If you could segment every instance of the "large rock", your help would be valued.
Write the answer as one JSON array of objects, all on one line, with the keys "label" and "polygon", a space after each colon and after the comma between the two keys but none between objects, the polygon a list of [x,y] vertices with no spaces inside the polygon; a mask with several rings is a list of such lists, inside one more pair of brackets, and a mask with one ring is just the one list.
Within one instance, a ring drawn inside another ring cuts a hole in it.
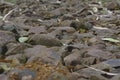
[{"label": "large rock", "polygon": [[55,38],[50,35],[44,34],[36,34],[30,37],[30,41],[34,42],[33,43],[33,44],[37,44],[46,46],[50,47],[55,46],[62,46],[62,43],[60,42],[61,41]]},{"label": "large rock", "polygon": [[37,46],[35,46],[32,48],[25,49],[24,52],[25,56],[29,58],[28,61],[29,62],[34,62],[36,60],[40,60],[46,63],[48,63],[56,65],[60,62],[61,59],[59,54],[58,54],[54,51],[50,49],[45,47],[46,46],[35,45]]}]

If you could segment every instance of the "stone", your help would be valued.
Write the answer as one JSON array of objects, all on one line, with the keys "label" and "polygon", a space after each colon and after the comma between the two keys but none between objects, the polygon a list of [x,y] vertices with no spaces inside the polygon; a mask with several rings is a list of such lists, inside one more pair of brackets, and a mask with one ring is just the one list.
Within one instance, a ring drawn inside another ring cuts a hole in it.
[{"label": "stone", "polygon": [[92,48],[88,49],[88,52],[86,54],[86,56],[92,56],[100,59],[105,60],[112,58],[116,58],[115,57],[112,53],[108,51],[104,51],[100,49]]},{"label": "stone", "polygon": [[36,78],[37,74],[36,72],[29,69],[25,69],[23,70],[19,73],[18,74],[18,78],[21,80],[34,80]]},{"label": "stone", "polygon": [[43,33],[41,34],[46,33],[47,33],[47,29],[46,31],[45,26],[41,26],[37,27],[31,27],[28,32],[30,34],[38,34]]},{"label": "stone", "polygon": [[64,58],[64,62],[66,66],[75,66],[80,63],[80,58],[81,58],[79,53],[73,53],[69,55]]},{"label": "stone", "polygon": [[61,58],[59,54],[58,54],[54,51],[48,48],[47,48],[44,46],[37,45],[37,46],[32,47],[34,48],[29,48],[24,50],[24,53],[27,58],[29,58],[27,62],[27,63],[30,62],[34,62],[35,60],[39,60],[45,63],[54,64],[52,65],[57,65],[61,60]]},{"label": "stone", "polygon": [[0,30],[0,45],[3,45],[10,42],[16,42],[15,36],[12,32],[8,31],[4,31]]},{"label": "stone", "polygon": [[0,77],[1,80],[9,80],[8,76],[4,74],[1,74]]},{"label": "stone", "polygon": [[120,67],[120,59],[110,59],[108,60],[103,62],[103,63],[108,65],[112,67]]},{"label": "stone", "polygon": [[52,73],[48,78],[48,80],[68,80],[68,78],[64,75],[60,73],[56,72]]},{"label": "stone", "polygon": [[30,42],[31,40],[33,44],[37,44],[46,46],[50,47],[57,46],[62,46],[62,42],[61,44],[60,40],[58,40],[58,39],[46,34],[34,34],[36,35],[32,35],[29,39],[30,39]]}]

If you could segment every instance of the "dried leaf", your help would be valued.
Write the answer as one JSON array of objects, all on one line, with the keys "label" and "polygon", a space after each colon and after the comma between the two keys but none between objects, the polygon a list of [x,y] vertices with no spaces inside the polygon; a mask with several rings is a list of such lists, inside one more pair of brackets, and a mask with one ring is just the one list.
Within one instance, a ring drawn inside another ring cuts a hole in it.
[{"label": "dried leaf", "polygon": [[28,37],[20,37],[19,40],[19,42],[23,43],[28,40]]},{"label": "dried leaf", "polygon": [[108,28],[102,27],[93,26],[93,28],[101,30],[110,30]]},{"label": "dried leaf", "polygon": [[5,64],[1,64],[0,66],[6,71],[10,71],[8,70],[12,69]]},{"label": "dried leaf", "polygon": [[102,38],[102,40],[113,42],[116,42],[114,43],[119,42],[120,42],[119,40],[111,38]]}]

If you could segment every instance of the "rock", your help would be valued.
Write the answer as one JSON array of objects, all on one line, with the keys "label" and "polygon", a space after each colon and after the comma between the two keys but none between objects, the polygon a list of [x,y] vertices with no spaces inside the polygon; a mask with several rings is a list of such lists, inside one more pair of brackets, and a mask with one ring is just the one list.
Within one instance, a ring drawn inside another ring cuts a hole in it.
[{"label": "rock", "polygon": [[67,78],[68,76],[68,80],[78,80],[79,76],[80,77],[79,73],[75,72],[71,72],[73,73],[68,74]]},{"label": "rock", "polygon": [[41,34],[46,33],[47,33],[46,28],[45,30],[45,26],[41,26],[37,27],[31,27],[29,31],[28,30],[29,34],[38,34],[43,33]]},{"label": "rock", "polygon": [[106,45],[100,40],[97,40],[97,42],[92,44],[91,47],[95,48],[96,49],[100,49],[105,50],[106,49]]},{"label": "rock", "polygon": [[[73,34],[75,31],[76,30],[68,27],[59,27],[57,28],[56,26],[57,29],[49,33],[49,35],[51,35],[57,38],[58,39],[62,40],[63,43],[65,40],[70,40],[74,38]],[[53,29],[54,29],[54,28],[53,27]]]},{"label": "rock", "polygon": [[113,52],[119,52],[120,47],[112,44],[113,45],[108,45],[106,48],[106,50]]},{"label": "rock", "polygon": [[81,57],[79,53],[73,53],[69,55],[64,58],[64,62],[66,66],[75,66],[80,63],[80,59]]},{"label": "rock", "polygon": [[120,59],[110,59],[108,60],[103,62],[103,63],[108,65],[112,67],[116,67],[114,68],[119,67],[120,67]]},{"label": "rock", "polygon": [[20,54],[21,53],[25,50],[24,49],[28,47],[27,44],[21,43],[10,43],[6,45],[7,49],[7,52],[4,54],[7,55]]},{"label": "rock", "polygon": [[62,26],[64,27],[53,27],[49,28],[49,30],[47,31],[51,32],[56,30],[59,31],[64,31],[68,33],[74,33],[75,31],[75,29],[71,27],[67,26]]},{"label": "rock", "polygon": [[94,36],[91,32],[86,33],[82,33],[80,34],[76,32],[74,35],[77,39],[78,40],[80,41],[85,38],[90,38]]},{"label": "rock", "polygon": [[14,58],[20,59],[18,58],[22,57],[23,54],[16,54],[14,55],[8,56],[4,59],[7,60],[12,60]]},{"label": "rock", "polygon": [[115,73],[120,74],[120,68],[117,69],[116,67],[115,69],[111,70],[111,73]]},{"label": "rock", "polygon": [[100,49],[91,48],[87,50],[89,51],[86,53],[86,56],[93,56],[100,59],[105,60],[116,57],[111,53],[107,51],[100,50]]},{"label": "rock", "polygon": [[120,75],[116,75],[118,76],[115,76],[111,79],[109,80],[120,80]]},{"label": "rock", "polygon": [[0,45],[4,45],[5,43],[12,42],[16,42],[15,36],[12,32],[6,31],[4,31],[0,30]]},{"label": "rock", "polygon": [[11,55],[6,57],[5,60],[11,60],[16,59],[21,63],[26,63],[27,59],[24,55],[25,54],[14,54],[16,55]]},{"label": "rock", "polygon": [[24,30],[20,30],[22,31],[19,31],[19,35],[22,37],[23,36],[28,36],[29,34],[29,32]]},{"label": "rock", "polygon": [[57,9],[51,11],[51,13],[55,16],[53,17],[58,17],[62,15],[63,15],[62,9],[61,8],[57,8]]},{"label": "rock", "polygon": [[9,80],[8,76],[4,74],[1,74],[0,77],[1,80]]},{"label": "rock", "polygon": [[69,25],[72,27],[76,29],[77,30],[83,29],[88,30],[89,30],[93,27],[91,23],[87,22],[84,22],[80,21],[82,22],[78,21],[74,21]]},{"label": "rock", "polygon": [[1,57],[3,54],[4,56],[7,50],[6,44],[8,44],[10,42],[16,42],[15,36],[12,32],[8,31],[4,31],[0,30],[0,53]]},{"label": "rock", "polygon": [[70,20],[65,20],[60,22],[60,26],[71,26],[69,25],[73,22]]},{"label": "rock", "polygon": [[25,49],[24,53],[26,57],[28,57],[29,58],[27,62],[34,62],[35,60],[39,60],[45,62],[43,63],[48,63],[56,65],[60,62],[61,59],[59,54],[58,54],[54,51],[50,49],[43,46],[38,45],[36,46],[35,46],[32,48]]},{"label": "rock", "polygon": [[[110,1],[112,2],[108,2],[106,5],[107,9],[112,10],[120,9],[120,2],[118,1]],[[112,5],[112,6],[111,7],[111,5]]]},{"label": "rock", "polygon": [[82,63],[87,65],[91,65],[96,64],[100,62],[100,60],[94,57],[85,57],[87,58],[83,58]]},{"label": "rock", "polygon": [[62,46],[62,43],[60,42],[61,41],[55,38],[50,35],[44,34],[34,34],[36,35],[32,35],[29,39],[30,39],[31,42],[32,40],[32,44],[37,44],[46,46],[50,47],[57,46]]},{"label": "rock", "polygon": [[14,32],[18,33],[17,32],[17,27],[12,23],[8,22],[3,26],[2,26],[4,30]]},{"label": "rock", "polygon": [[91,76],[89,80],[105,80],[103,79],[102,79],[96,76]]},{"label": "rock", "polygon": [[96,29],[91,30],[93,31],[95,35],[103,37],[111,37],[113,33],[114,35],[115,31],[113,30],[104,30]]},{"label": "rock", "polygon": [[98,39],[95,37],[93,37],[89,39],[89,42],[92,43],[96,43]]},{"label": "rock", "polygon": [[48,80],[68,80],[68,78],[64,75],[60,73],[56,72],[52,73],[48,78]]},{"label": "rock", "polygon": [[[103,76],[104,73],[100,72],[103,71],[108,72],[104,70],[106,70],[110,71],[114,69],[113,68],[106,64],[100,63],[98,64],[96,64],[89,67],[92,67],[92,69],[90,68],[85,68],[78,71],[77,71],[81,77],[87,78],[91,80],[97,80],[95,79],[100,80],[113,80],[111,79],[115,76],[111,75],[113,76],[109,75],[107,75],[111,77],[110,78],[106,76]],[[93,68],[94,68],[94,69],[93,70]],[[96,69],[98,70],[95,70]],[[80,77],[80,79],[81,79],[81,78]]]},{"label": "rock", "polygon": [[23,80],[35,80],[35,79],[37,75],[37,73],[36,72],[29,69],[25,69],[23,70],[19,73],[18,74],[18,79]]},{"label": "rock", "polygon": [[74,20],[76,18],[74,17],[70,14],[64,14],[62,18],[62,20]]},{"label": "rock", "polygon": [[[27,58],[28,56],[28,58],[33,56],[37,56],[43,52],[47,50],[47,48],[45,46],[37,45],[32,48],[28,48],[24,50],[24,54],[25,54]],[[34,53],[34,54],[33,55],[33,53]]]},{"label": "rock", "polygon": [[48,28],[52,26],[59,26],[59,24],[57,20],[58,19],[52,19],[48,20],[44,20],[43,22],[40,23],[43,25],[47,26]]}]

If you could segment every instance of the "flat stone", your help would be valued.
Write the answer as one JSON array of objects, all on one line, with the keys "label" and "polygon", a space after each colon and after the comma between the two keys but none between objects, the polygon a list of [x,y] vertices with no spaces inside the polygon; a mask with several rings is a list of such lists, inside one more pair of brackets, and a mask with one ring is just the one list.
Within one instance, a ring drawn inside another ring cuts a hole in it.
[{"label": "flat stone", "polygon": [[58,54],[54,51],[48,48],[47,48],[44,46],[36,45],[38,46],[35,46],[32,48],[25,49],[24,52],[25,56],[29,58],[27,62],[34,62],[36,60],[40,60],[46,63],[48,63],[56,65],[60,62],[61,58],[59,54]]},{"label": "flat stone", "polygon": [[62,46],[62,42],[61,44],[60,40],[58,40],[58,39],[46,34],[36,34],[34,35],[29,38],[31,42],[32,40],[33,44],[37,44],[51,47],[56,46]]},{"label": "flat stone", "polygon": [[120,59],[109,59],[109,60],[102,62],[112,67],[120,67]]}]

